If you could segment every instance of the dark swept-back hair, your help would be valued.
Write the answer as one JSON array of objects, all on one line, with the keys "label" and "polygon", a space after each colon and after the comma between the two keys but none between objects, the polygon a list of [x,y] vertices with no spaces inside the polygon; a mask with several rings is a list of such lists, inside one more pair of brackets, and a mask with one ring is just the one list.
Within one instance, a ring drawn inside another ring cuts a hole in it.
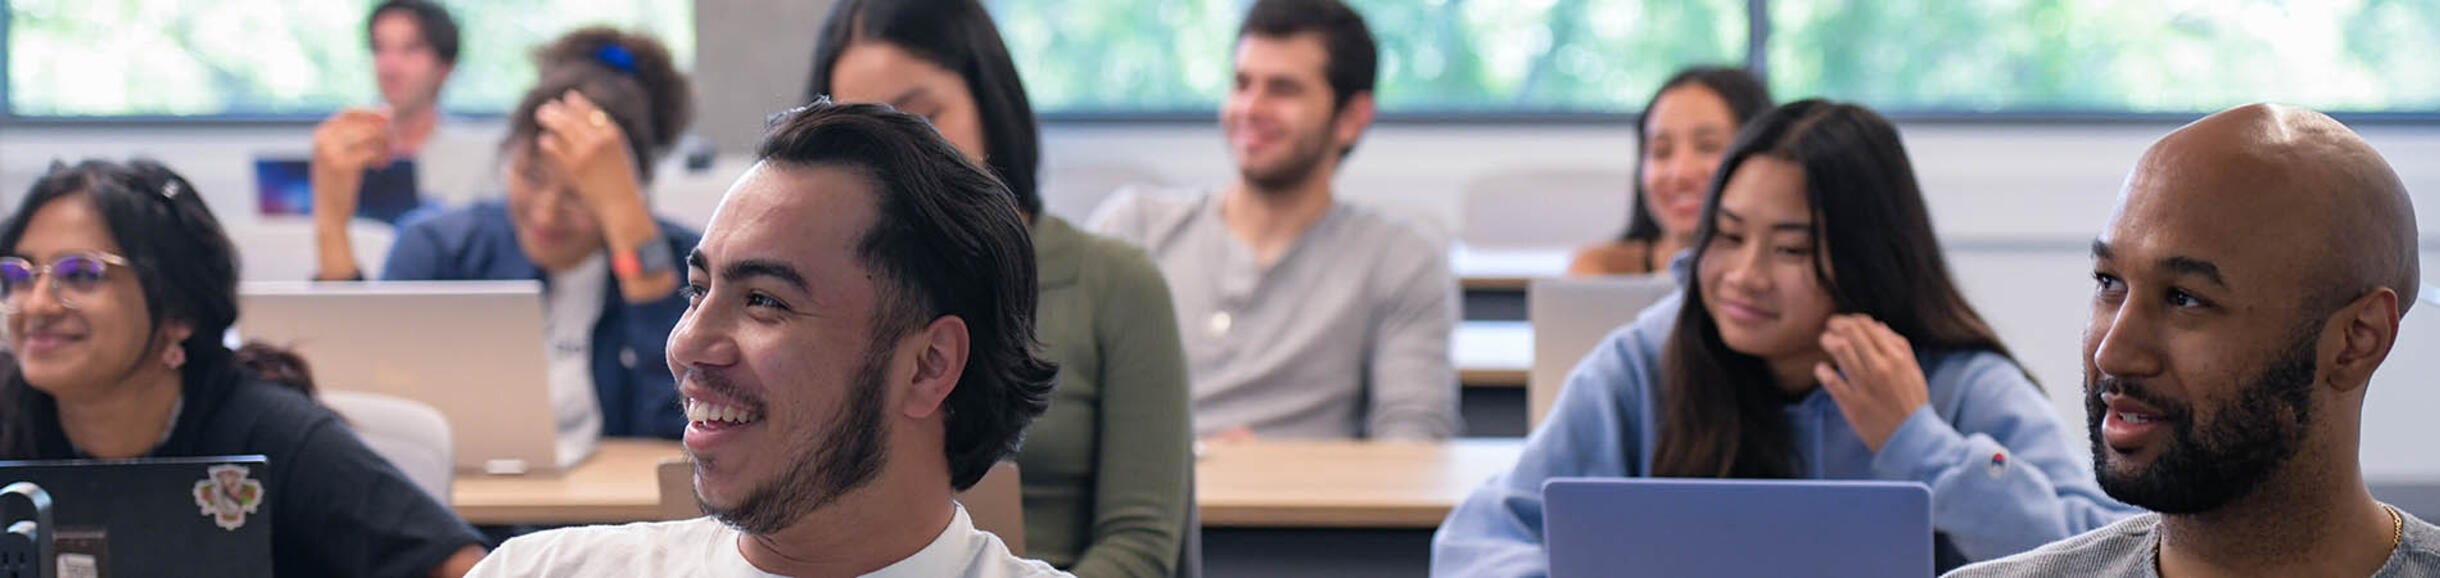
[{"label": "dark swept-back hair", "polygon": [[442,62],[453,65],[457,63],[460,50],[460,33],[458,25],[450,13],[445,8],[430,0],[387,0],[375,6],[366,18],[365,25],[368,47],[372,41],[372,32],[377,22],[383,17],[392,13],[402,13],[414,19],[421,41],[432,49]]},{"label": "dark swept-back hair", "polygon": [[835,90],[831,79],[838,61],[856,41],[878,41],[892,45],[962,77],[978,112],[985,149],[979,156],[1017,198],[1020,208],[1031,217],[1044,209],[1037,178],[1041,149],[1038,123],[1013,60],[987,9],[976,0],[840,0],[832,6],[817,41],[804,99],[807,103],[828,96]]},{"label": "dark swept-back hair", "polygon": [[[192,183],[165,166],[145,159],[122,163],[89,159],[73,166],[57,163],[36,181],[15,212],[0,229],[0,255],[16,255],[35,213],[54,202],[78,196],[90,203],[101,217],[143,296],[153,336],[170,322],[185,322],[193,332],[177,345],[187,357],[180,377],[190,387],[211,382],[212,375],[233,363],[270,382],[312,394],[312,379],[301,359],[283,350],[252,343],[233,353],[223,339],[238,317],[238,252]],[[32,388],[12,362],[0,387],[0,456],[28,457],[33,450],[31,427],[36,413],[53,410],[48,395]],[[138,363],[153,362],[156,351],[147,351]]]},{"label": "dark swept-back hair", "polygon": [[1909,341],[1918,353],[1982,349],[2014,358],[1955,286],[1933,229],[1919,185],[1895,127],[1880,115],[1857,105],[1807,99],[1772,110],[1744,129],[1715,174],[1695,243],[1697,273],[1686,276],[1681,310],[1662,357],[1662,421],[1652,462],[1653,476],[1780,478],[1796,476],[1802,467],[1782,408],[1790,401],[1762,359],[1729,349],[1703,299],[1700,252],[1710,250],[1723,188],[1736,169],[1750,159],[1767,156],[1801,166],[1813,224],[1815,279],[1828,292],[1837,312],[1869,315]]},{"label": "dark swept-back hair", "polygon": [[536,84],[524,95],[510,117],[510,132],[502,144],[504,150],[510,146],[534,147],[541,128],[534,116],[540,105],[562,97],[568,90],[576,90],[602,109],[624,134],[640,180],[647,185],[653,181],[656,161],[673,148],[693,119],[693,102],[687,77],[675,68],[675,62],[664,44],[648,35],[624,32],[607,26],[592,26],[573,31],[536,50],[534,58],[539,75]]},{"label": "dark swept-back hair", "polygon": [[[1249,35],[1275,39],[1310,33],[1319,34],[1327,53],[1323,72],[1331,91],[1333,116],[1343,112],[1348,102],[1358,94],[1374,92],[1377,83],[1378,49],[1376,40],[1360,13],[1339,0],[1258,0],[1249,9],[1236,38],[1241,41]],[[1339,151],[1342,158],[1353,152],[1354,144]]]},{"label": "dark swept-back hair", "polygon": [[787,165],[841,167],[864,175],[873,193],[877,215],[857,244],[858,258],[883,288],[873,331],[876,347],[883,347],[941,317],[958,316],[969,330],[969,356],[958,383],[944,401],[947,432],[945,451],[956,490],[966,490],[1018,446],[1027,425],[1047,409],[1056,365],[1035,355],[1036,266],[1030,235],[1011,196],[993,175],[973,163],[919,117],[874,104],[835,104],[822,99],[776,115],[757,152],[762,161]]},{"label": "dark swept-back hair", "polygon": [[[1665,81],[1655,91],[1637,115],[1635,130],[1638,156],[1648,150],[1650,135],[1648,129],[1651,112],[1663,93],[1684,86],[1700,86],[1711,91],[1726,103],[1732,115],[1733,127],[1742,127],[1772,106],[1772,99],[1765,84],[1744,68],[1706,66],[1683,69]],[[1646,205],[1648,196],[1642,182],[1644,162],[1636,161],[1631,187],[1633,192],[1628,224],[1620,236],[1621,241],[1655,242],[1661,237],[1662,231]]]}]

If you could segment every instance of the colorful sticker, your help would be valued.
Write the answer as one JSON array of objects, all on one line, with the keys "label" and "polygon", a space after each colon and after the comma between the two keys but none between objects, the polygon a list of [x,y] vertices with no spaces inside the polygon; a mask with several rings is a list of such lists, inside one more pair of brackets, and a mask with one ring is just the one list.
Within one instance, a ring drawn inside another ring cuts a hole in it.
[{"label": "colorful sticker", "polygon": [[249,479],[249,469],[243,466],[223,464],[210,467],[204,480],[196,482],[194,489],[195,500],[200,509],[200,515],[212,517],[217,525],[225,530],[237,530],[244,525],[247,515],[257,511],[264,496],[262,485],[259,480]]},{"label": "colorful sticker", "polygon": [[1990,478],[1995,479],[2001,478],[2004,474],[2008,465],[2008,457],[2006,452],[2003,450],[1993,454],[1990,459],[1987,469],[1987,474]]}]

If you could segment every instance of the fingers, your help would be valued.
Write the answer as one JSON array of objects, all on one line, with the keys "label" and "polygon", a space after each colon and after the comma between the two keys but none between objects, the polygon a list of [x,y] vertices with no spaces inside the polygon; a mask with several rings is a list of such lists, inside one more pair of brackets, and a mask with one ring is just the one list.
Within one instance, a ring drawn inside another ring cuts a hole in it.
[{"label": "fingers", "polygon": [[1844,316],[1835,316],[1830,319],[1820,340],[1820,345],[1824,351],[1839,368],[1850,373],[1859,372],[1870,372],[1875,367],[1869,358],[1870,353],[1859,339],[1852,321]]},{"label": "fingers", "polygon": [[599,106],[579,91],[571,89],[565,93],[560,100],[579,118],[588,118],[592,112],[600,110]]},{"label": "fingers", "polygon": [[1831,365],[1825,362],[1816,364],[1812,370],[1818,382],[1836,398],[1845,396],[1851,388],[1851,384]]}]

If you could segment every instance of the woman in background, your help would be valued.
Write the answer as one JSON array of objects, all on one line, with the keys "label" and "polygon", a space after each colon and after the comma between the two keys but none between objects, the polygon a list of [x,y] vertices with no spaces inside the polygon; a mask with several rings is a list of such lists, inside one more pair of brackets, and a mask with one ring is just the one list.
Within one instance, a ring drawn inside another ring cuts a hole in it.
[{"label": "woman in background", "polygon": [[1016,459],[1022,473],[1028,555],[1083,577],[1167,577],[1176,569],[1189,494],[1187,480],[1191,465],[1187,373],[1169,290],[1159,270],[1141,250],[1122,242],[1085,233],[1059,217],[1045,213],[1036,178],[1040,144],[1036,123],[1014,65],[988,13],[976,0],[841,0],[830,12],[817,45],[807,99],[827,95],[841,102],[880,102],[929,119],[945,138],[1006,182],[1031,225],[1039,270],[1038,334],[1060,371],[1050,410],[1032,423]]},{"label": "woman in background", "polygon": [[1658,273],[1667,269],[1669,260],[1689,246],[1719,162],[1743,125],[1771,107],[1771,99],[1763,83],[1741,68],[1699,67],[1682,70],[1664,82],[1644,107],[1636,127],[1639,156],[1628,227],[1616,240],[1578,250],[1570,266],[1570,275],[1612,275]]},{"label": "woman in background", "polygon": [[1599,346],[1573,370],[1546,420],[1531,434],[1518,464],[1475,491],[1454,510],[1434,537],[1433,575],[1501,578],[1545,574],[1542,483],[1556,477],[1801,478],[1915,481],[1929,486],[1942,566],[2002,557],[2111,523],[2135,511],[2105,496],[2088,461],[2070,447],[2073,432],[1952,282],[1899,133],[1885,118],[1858,106],[1810,99],[1781,107],[1755,120],[1724,157],[1720,184],[1703,209],[1683,293],[1655,305]]},{"label": "woman in background", "polygon": [[[663,45],[650,37],[597,27],[576,30],[541,48],[536,55],[539,80],[510,115],[510,133],[501,148],[507,203],[490,202],[450,211],[401,227],[380,280],[543,280],[549,375],[561,456],[585,455],[601,436],[678,438],[686,423],[663,351],[669,334],[686,307],[680,259],[697,244],[699,234],[651,215],[645,192],[654,175],[654,165],[679,138],[692,117],[690,88]],[[355,212],[352,191],[319,187],[315,201],[321,280],[362,279],[344,223]]]},{"label": "woman in background", "polygon": [[271,501],[273,571],[282,576],[460,577],[483,556],[480,537],[360,441],[337,416],[311,399],[312,383],[300,359],[257,344],[232,352],[222,341],[238,315],[236,251],[202,198],[186,180],[159,164],[88,161],[75,166],[57,166],[37,182],[0,234],[0,286],[15,365],[0,384],[0,459],[144,458],[262,454],[268,458],[263,478]]}]

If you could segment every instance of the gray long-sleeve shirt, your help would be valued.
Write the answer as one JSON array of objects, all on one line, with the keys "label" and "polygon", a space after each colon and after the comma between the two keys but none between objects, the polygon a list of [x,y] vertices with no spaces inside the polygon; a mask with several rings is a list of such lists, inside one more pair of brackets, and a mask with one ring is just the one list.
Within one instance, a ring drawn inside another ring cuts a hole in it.
[{"label": "gray long-sleeve shirt", "polygon": [[1123,191],[1102,206],[1090,223],[1098,231],[1142,246],[1164,272],[1172,291],[1189,365],[1196,433],[1203,437],[1245,425],[1260,437],[1430,439],[1450,437],[1458,432],[1456,376],[1448,348],[1458,315],[1458,294],[1445,249],[1412,227],[1371,209],[1337,202],[1270,267],[1260,266],[1252,249],[1234,237],[1220,215],[1221,195]]},{"label": "gray long-sleeve shirt", "polygon": [[[2161,518],[2158,514],[2146,513],[2018,555],[1964,567],[1947,574],[1945,578],[2001,578],[2065,576],[2102,577],[2158,578],[2157,565]],[[2374,578],[2423,578],[2440,576],[2440,528],[2399,510],[2401,535],[2399,543],[2382,567],[2373,574]]]}]

